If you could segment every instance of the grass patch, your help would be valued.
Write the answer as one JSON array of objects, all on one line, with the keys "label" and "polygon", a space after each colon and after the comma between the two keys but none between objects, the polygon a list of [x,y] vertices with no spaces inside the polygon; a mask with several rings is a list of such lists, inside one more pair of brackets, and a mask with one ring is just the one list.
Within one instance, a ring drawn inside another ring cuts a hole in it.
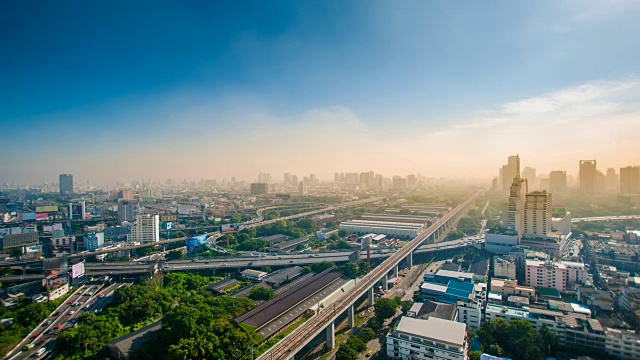
[{"label": "grass patch", "polygon": [[257,349],[255,357],[257,358],[260,355],[265,352],[301,325],[312,317],[314,313],[309,313],[302,318],[295,322],[290,325],[286,330],[274,337],[269,340],[263,344]]},{"label": "grass patch", "polygon": [[241,328],[248,333],[255,333],[255,332],[257,328],[256,326],[250,325],[243,322],[239,324],[240,329]]}]

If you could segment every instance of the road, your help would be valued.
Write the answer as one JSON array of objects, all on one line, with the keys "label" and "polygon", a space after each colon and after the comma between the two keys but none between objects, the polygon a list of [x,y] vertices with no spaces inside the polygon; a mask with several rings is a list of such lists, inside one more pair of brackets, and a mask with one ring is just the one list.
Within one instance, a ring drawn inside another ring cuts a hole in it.
[{"label": "road", "polygon": [[457,216],[462,214],[469,204],[485,192],[478,191],[440,219],[433,223],[426,231],[419,235],[393,254],[380,265],[367,274],[359,283],[349,290],[337,301],[331,306],[322,310],[315,316],[296,329],[267,351],[259,356],[258,360],[286,360],[292,358],[299,350],[328,326],[340,314],[347,310],[358,298],[366,293],[385,275],[396,265],[410,254],[440,228],[444,227]]},{"label": "road", "polygon": [[[55,347],[56,336],[58,332],[72,327],[77,319],[83,312],[96,310],[101,311],[111,299],[114,291],[125,284],[117,283],[110,284],[105,287],[100,283],[94,283],[86,286],[82,286],[71,295],[46,319],[40,324],[11,351],[7,354],[6,358],[15,359],[42,358],[46,357]],[[41,348],[45,348],[47,352],[37,357],[37,351]],[[24,351],[25,346],[32,343],[35,345],[31,350]],[[71,303],[78,303],[73,307]],[[102,293],[103,297],[99,296]]]}]

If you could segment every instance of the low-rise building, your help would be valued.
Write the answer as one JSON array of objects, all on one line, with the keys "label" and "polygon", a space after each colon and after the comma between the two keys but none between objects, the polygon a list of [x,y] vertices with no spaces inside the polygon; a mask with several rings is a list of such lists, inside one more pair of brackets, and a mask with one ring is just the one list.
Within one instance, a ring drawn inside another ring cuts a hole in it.
[{"label": "low-rise building", "polygon": [[536,299],[535,290],[533,287],[525,286],[518,285],[517,280],[506,280],[493,278],[491,281],[491,291],[501,294],[503,298],[507,298],[512,295],[522,296],[531,299]]},{"label": "low-rise building", "polygon": [[494,257],[493,264],[494,266],[493,277],[511,279],[516,279],[516,265],[515,260],[512,256],[508,256],[497,257],[499,256]]},{"label": "low-rise building", "polygon": [[468,360],[468,339],[465,325],[457,322],[440,319],[436,317],[431,317],[426,320],[402,317],[397,326],[387,335],[386,350],[388,357],[405,360],[416,359],[457,360]]},{"label": "low-rise building", "polygon": [[241,272],[242,279],[243,278],[252,281],[261,282],[265,277],[268,273],[260,271],[250,269],[246,269]]}]

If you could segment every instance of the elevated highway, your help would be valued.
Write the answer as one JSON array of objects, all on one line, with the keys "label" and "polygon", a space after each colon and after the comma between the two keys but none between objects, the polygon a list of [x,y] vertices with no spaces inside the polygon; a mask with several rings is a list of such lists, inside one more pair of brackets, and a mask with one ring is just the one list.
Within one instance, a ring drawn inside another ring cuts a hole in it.
[{"label": "elevated highway", "polygon": [[592,217],[574,218],[570,221],[573,223],[576,223],[584,221],[608,221],[623,220],[636,219],[640,219],[640,215],[620,215],[618,216],[608,216]]},{"label": "elevated highway", "polygon": [[458,218],[466,209],[468,205],[481,195],[485,191],[479,191],[471,196],[432,225],[424,232],[416,237],[398,251],[394,253],[381,264],[361,279],[337,301],[333,305],[323,309],[316,315],[296,329],[271,348],[257,358],[259,360],[286,360],[291,359],[310,341],[322,332],[326,330],[327,340],[327,346],[332,349],[335,345],[335,329],[334,322],[337,317],[346,311],[348,315],[348,322],[351,327],[354,323],[354,302],[363,295],[368,294],[370,304],[373,304],[373,288],[381,279],[384,287],[389,271],[397,272],[398,264],[404,260],[411,266],[412,262],[412,253],[425,241],[440,234]]}]

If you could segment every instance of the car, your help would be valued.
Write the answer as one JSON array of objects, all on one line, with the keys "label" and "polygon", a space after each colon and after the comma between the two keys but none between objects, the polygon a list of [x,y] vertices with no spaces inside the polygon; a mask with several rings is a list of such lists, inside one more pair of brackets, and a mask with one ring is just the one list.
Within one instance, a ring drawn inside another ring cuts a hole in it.
[{"label": "car", "polygon": [[62,325],[61,324],[57,324],[56,327],[56,329],[61,329],[62,327]]},{"label": "car", "polygon": [[36,338],[41,335],[39,333],[35,333],[34,332],[33,337]]},{"label": "car", "polygon": [[69,315],[71,315],[75,314],[75,311],[73,310],[72,309],[69,313]]},{"label": "car", "polygon": [[289,263],[294,263],[294,261],[292,260],[290,260]]},{"label": "car", "polygon": [[100,298],[104,298],[105,295],[101,293],[99,293],[98,296]]},{"label": "car", "polygon": [[366,356],[369,357],[372,355],[373,351],[373,349],[372,351],[371,349],[367,351]]}]

